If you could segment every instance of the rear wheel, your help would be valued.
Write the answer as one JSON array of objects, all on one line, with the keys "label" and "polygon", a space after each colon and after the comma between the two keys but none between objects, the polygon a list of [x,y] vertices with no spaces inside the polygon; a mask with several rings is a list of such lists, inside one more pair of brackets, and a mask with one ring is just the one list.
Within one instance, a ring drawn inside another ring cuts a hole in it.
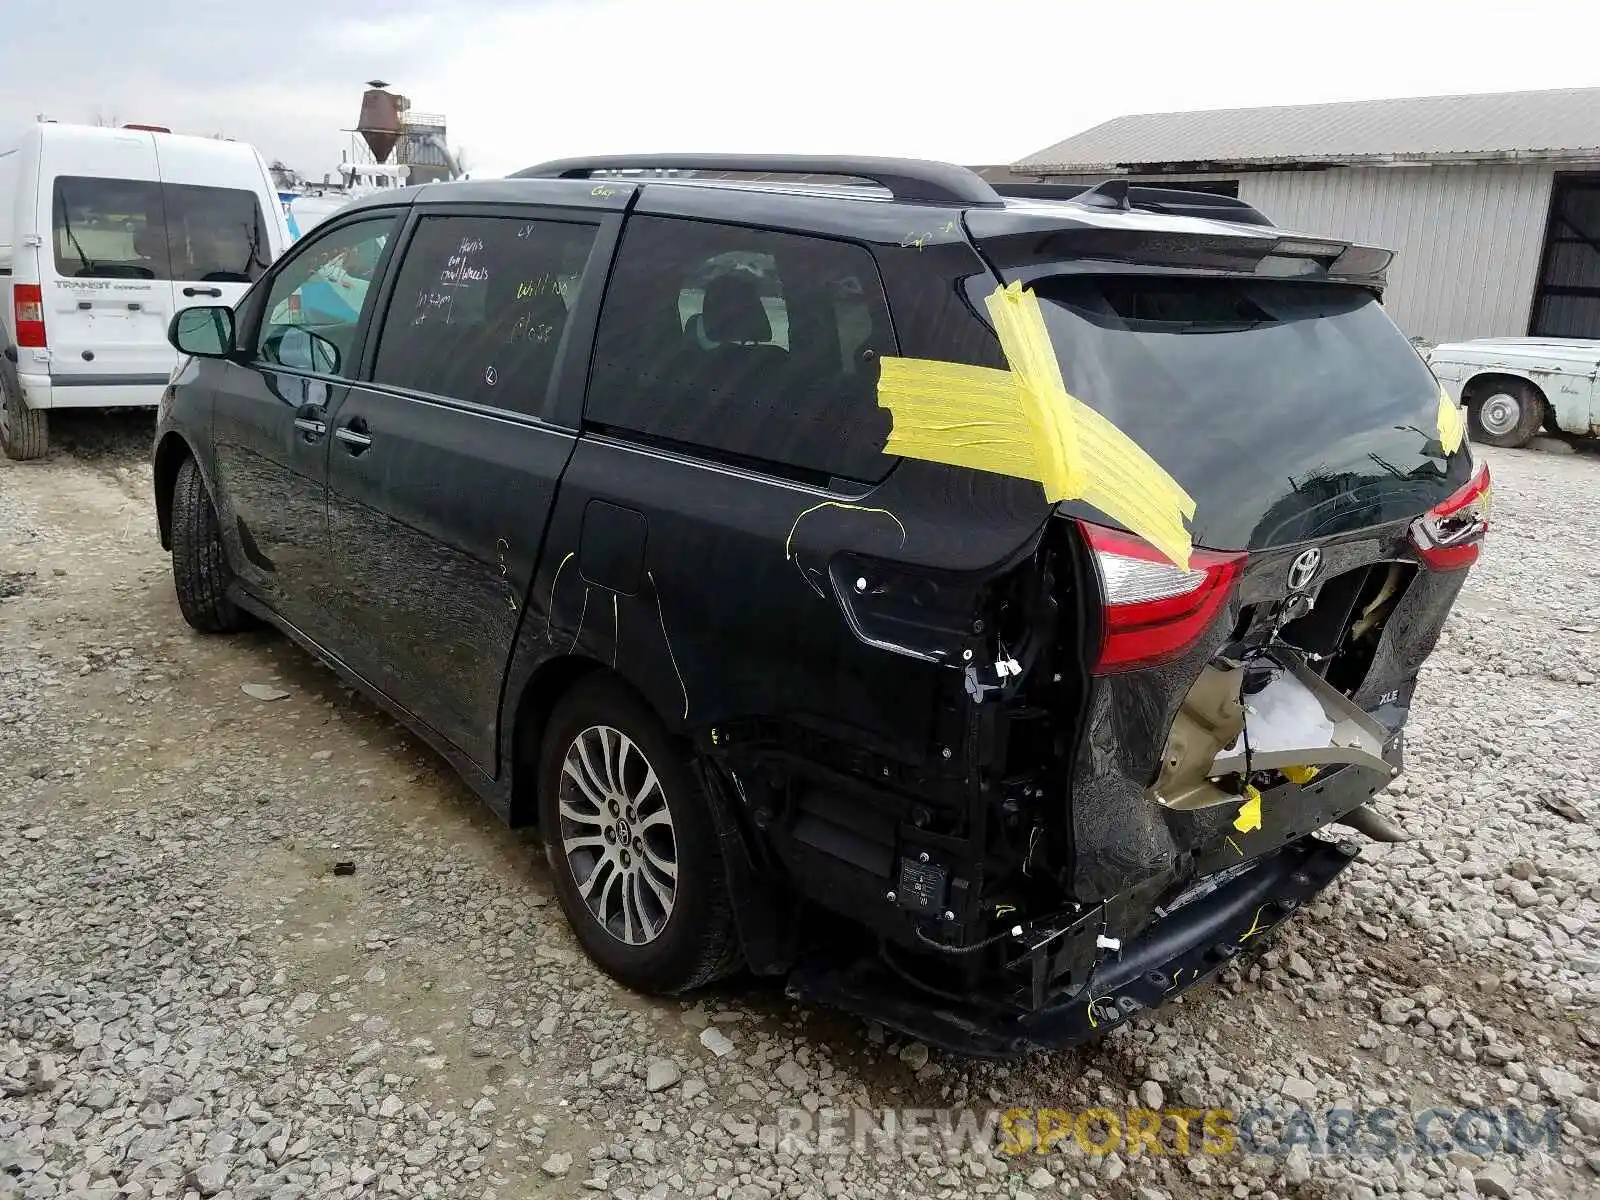
[{"label": "rear wheel", "polygon": [[215,510],[195,460],[186,456],[176,471],[172,501],[171,534],[174,585],[183,617],[194,629],[210,633],[236,632],[249,624],[248,616],[228,598],[227,591],[234,577],[222,542]]},{"label": "rear wheel", "polygon": [[1477,387],[1468,403],[1469,422],[1473,440],[1500,447],[1515,448],[1526,445],[1541,428],[1546,410],[1544,397],[1533,385],[1522,380],[1502,378],[1489,381]]},{"label": "rear wheel", "polygon": [[679,993],[708,983],[735,970],[740,957],[724,868],[708,800],[686,764],[685,754],[642,702],[613,681],[603,679],[579,684],[553,714],[544,739],[538,788],[541,832],[563,911],[581,944],[596,964],[624,985],[647,993]]},{"label": "rear wheel", "polygon": [[19,384],[7,373],[0,370],[0,448],[8,458],[15,460],[32,460],[44,456],[48,447],[48,414],[43,410],[29,408],[24,401]]}]

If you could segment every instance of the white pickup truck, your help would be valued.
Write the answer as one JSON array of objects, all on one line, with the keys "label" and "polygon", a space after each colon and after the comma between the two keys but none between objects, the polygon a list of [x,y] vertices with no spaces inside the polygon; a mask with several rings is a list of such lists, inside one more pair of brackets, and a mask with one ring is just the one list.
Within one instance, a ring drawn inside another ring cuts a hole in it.
[{"label": "white pickup truck", "polygon": [[1600,437],[1600,341],[1545,338],[1490,338],[1438,345],[1424,353],[1428,363],[1448,393],[1467,408],[1472,440],[1501,447],[1522,447],[1544,427],[1548,432]]}]

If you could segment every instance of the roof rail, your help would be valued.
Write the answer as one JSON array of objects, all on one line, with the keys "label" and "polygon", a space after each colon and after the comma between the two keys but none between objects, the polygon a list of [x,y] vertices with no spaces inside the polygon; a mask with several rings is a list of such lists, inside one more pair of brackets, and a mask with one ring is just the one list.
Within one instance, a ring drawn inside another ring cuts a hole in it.
[{"label": "roof rail", "polygon": [[999,206],[1002,198],[978,174],[962,166],[926,160],[855,156],[710,154],[674,153],[579,157],[546,162],[514,173],[510,178],[586,178],[597,172],[666,170],[750,174],[823,175],[864,179],[885,188],[896,201],[977,206]]},{"label": "roof rail", "polygon": [[1218,193],[1172,187],[1131,184],[1123,179],[1113,179],[1094,185],[1054,183],[996,182],[992,188],[1002,196],[1087,203],[1095,206],[1152,211],[1271,227],[1275,224],[1256,208],[1235,198]]}]

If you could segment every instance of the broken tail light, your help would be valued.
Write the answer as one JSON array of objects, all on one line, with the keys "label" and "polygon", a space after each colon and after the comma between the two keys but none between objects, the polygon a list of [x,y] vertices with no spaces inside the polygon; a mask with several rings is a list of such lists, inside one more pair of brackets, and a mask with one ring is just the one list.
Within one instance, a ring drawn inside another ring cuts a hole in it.
[{"label": "broken tail light", "polygon": [[36,284],[19,284],[14,286],[14,309],[16,342],[18,347],[41,349],[47,346],[41,286]]},{"label": "broken tail light", "polygon": [[1228,598],[1247,558],[1244,554],[1195,550],[1188,571],[1175,565],[1142,539],[1087,523],[1080,523],[1095,557],[1102,589],[1104,637],[1094,669],[1099,674],[1161,664],[1187,651],[1204,632]]},{"label": "broken tail light", "polygon": [[1480,464],[1469,482],[1414,522],[1410,531],[1410,537],[1424,565],[1435,572],[1464,568],[1474,563],[1478,558],[1483,537],[1488,529],[1492,500],[1492,482],[1487,464]]}]

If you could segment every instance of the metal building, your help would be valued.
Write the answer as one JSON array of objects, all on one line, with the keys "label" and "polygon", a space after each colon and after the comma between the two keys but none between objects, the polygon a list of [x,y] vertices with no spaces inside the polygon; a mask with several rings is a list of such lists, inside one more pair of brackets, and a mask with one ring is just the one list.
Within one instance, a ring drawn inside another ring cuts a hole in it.
[{"label": "metal building", "polygon": [[1385,302],[1397,323],[1413,338],[1434,342],[1481,336],[1600,337],[1600,88],[1382,100],[1283,107],[1134,115],[1116,118],[1026,157],[1010,167],[1011,178],[1089,183],[1112,177],[1138,177],[1146,183],[1183,182],[1240,197],[1286,228],[1382,245],[1397,251]]}]

